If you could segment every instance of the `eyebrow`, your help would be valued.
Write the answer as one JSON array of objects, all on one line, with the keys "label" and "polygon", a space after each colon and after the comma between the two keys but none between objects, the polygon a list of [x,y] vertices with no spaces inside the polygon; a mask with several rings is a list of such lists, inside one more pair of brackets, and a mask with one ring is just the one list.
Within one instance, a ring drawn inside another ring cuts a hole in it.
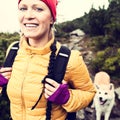
[{"label": "eyebrow", "polygon": [[[38,6],[43,7],[43,5],[37,4],[32,4],[32,7]],[[23,3],[23,4],[20,5],[22,6],[28,6],[28,5]]]}]

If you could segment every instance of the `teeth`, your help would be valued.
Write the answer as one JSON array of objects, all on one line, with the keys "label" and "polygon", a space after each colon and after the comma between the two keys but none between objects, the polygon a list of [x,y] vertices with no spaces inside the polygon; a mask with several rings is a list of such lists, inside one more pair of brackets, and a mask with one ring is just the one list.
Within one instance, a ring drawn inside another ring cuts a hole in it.
[{"label": "teeth", "polygon": [[26,27],[36,27],[38,25],[34,24],[25,24]]}]

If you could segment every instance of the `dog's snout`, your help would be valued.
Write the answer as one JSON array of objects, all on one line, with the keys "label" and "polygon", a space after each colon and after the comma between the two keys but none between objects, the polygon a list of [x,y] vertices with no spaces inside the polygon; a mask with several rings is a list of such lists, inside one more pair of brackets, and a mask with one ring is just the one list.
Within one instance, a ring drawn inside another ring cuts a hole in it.
[{"label": "dog's snout", "polygon": [[102,97],[99,97],[99,100],[102,101]]}]

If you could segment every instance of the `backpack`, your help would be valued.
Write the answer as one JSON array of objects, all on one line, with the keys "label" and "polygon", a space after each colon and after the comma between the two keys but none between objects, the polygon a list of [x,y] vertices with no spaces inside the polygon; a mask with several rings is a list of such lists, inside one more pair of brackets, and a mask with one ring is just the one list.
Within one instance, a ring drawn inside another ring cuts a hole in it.
[{"label": "backpack", "polygon": [[[63,46],[62,45],[56,57],[54,70],[54,74],[56,79],[58,83],[61,83],[64,77],[64,76],[66,69],[67,64],[69,59],[69,57],[71,53],[71,52],[67,47]],[[11,45],[13,46],[11,46],[6,58],[4,63],[3,66],[6,67],[11,67],[17,54],[17,52],[19,48],[19,41],[16,42]],[[76,113],[74,112],[70,113],[68,113],[66,120],[76,120]],[[3,95],[7,97],[6,90],[6,84],[3,88],[2,92],[2,96]]]}]

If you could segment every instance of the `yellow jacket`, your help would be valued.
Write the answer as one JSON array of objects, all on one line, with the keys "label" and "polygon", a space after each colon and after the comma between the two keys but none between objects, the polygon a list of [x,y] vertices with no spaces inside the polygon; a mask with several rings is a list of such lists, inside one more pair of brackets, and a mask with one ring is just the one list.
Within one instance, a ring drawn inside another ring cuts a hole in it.
[{"label": "yellow jacket", "polygon": [[[41,82],[43,79],[45,75],[47,75],[48,71],[47,70],[49,61],[49,57],[51,52],[50,49],[50,45],[54,42],[54,38],[47,43],[43,48],[34,48],[28,45],[24,37],[22,37],[21,40],[20,48],[16,57],[15,61],[13,65],[13,69],[12,74],[7,87],[7,91],[10,101],[11,115],[13,120],[45,120],[46,114],[46,105],[47,101],[44,96],[44,93],[41,99],[35,109],[31,110],[32,106],[35,104],[38,99],[40,94],[41,94],[43,88],[43,84]],[[89,75],[87,68],[79,51],[72,50],[70,58],[65,75],[64,80],[67,81],[69,85],[73,87],[73,89],[69,89],[70,94],[70,98],[67,103],[61,106],[53,104],[52,105],[52,120],[65,120],[67,112],[71,112],[76,111],[83,108],[87,106],[93,98],[95,94],[95,89]],[[59,51],[61,44],[57,42],[57,47]]]}]

